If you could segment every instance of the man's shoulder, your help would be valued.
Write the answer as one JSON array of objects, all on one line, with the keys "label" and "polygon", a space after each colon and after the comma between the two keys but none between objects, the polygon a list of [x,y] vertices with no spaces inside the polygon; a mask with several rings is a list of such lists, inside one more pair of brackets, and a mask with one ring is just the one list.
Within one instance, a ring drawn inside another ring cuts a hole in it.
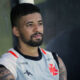
[{"label": "man's shoulder", "polygon": [[[11,55],[15,52],[13,52],[13,48],[10,48],[9,50],[0,57],[0,70],[1,68],[1,67],[6,69],[4,70],[7,70],[11,72],[13,74],[14,74],[15,77],[16,75],[16,70],[15,72],[16,68],[16,63],[17,59],[13,56],[15,55]],[[12,54],[8,51],[12,51],[13,53]],[[3,66],[4,66],[5,67],[3,67]]]},{"label": "man's shoulder", "polygon": [[14,61],[15,60],[14,53],[13,55],[14,50],[15,49],[11,48],[9,50],[4,53],[0,56],[0,63],[3,62]]},{"label": "man's shoulder", "polygon": [[59,67],[58,57],[57,53],[49,51],[45,49],[41,48],[41,51],[49,57],[52,56],[50,57],[54,57],[53,58],[56,62]]},{"label": "man's shoulder", "polygon": [[53,52],[47,50],[43,48],[40,48],[40,49],[43,53],[48,54],[49,52],[49,54]]},{"label": "man's shoulder", "polygon": [[58,56],[58,54],[56,53],[43,48],[40,48],[43,53],[45,54],[54,56]]}]

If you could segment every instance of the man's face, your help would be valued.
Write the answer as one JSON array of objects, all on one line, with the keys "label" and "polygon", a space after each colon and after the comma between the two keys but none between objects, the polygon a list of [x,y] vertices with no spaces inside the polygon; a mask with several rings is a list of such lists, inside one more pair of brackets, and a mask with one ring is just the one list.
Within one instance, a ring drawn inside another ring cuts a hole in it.
[{"label": "man's face", "polygon": [[31,13],[33,14],[29,14],[21,17],[19,21],[19,25],[17,31],[18,29],[18,34],[15,35],[19,38],[19,42],[22,42],[30,46],[35,47],[41,45],[41,44],[43,40],[43,25],[42,18],[40,14],[41,13]]}]

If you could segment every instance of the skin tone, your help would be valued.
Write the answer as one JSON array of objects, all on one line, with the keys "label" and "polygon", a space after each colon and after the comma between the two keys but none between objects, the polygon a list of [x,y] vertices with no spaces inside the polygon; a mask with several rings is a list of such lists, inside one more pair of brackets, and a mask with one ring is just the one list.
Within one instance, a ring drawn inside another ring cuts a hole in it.
[{"label": "skin tone", "polygon": [[14,76],[12,74],[9,70],[4,67],[0,67],[0,80],[15,80]]},{"label": "skin tone", "polygon": [[67,71],[65,65],[60,57],[58,55],[59,67],[59,80],[67,80]]},{"label": "skin tone", "polygon": [[[38,13],[34,13],[24,16],[23,15],[19,21],[19,27],[15,27],[14,25],[13,31],[14,35],[16,35],[19,39],[19,43],[20,51],[23,52],[24,55],[34,56],[38,56],[38,46],[36,47],[34,47],[24,43],[21,38],[20,33],[23,34],[26,40],[30,40],[32,35],[36,33],[37,32],[39,32],[43,34],[43,27],[42,18],[40,14]],[[42,40],[42,36],[39,34],[38,34],[33,37],[32,38],[33,41],[38,42],[40,40]]]},{"label": "skin tone", "polygon": [[[41,15],[38,13],[31,13],[33,14],[29,14],[21,17],[18,23],[18,24],[17,28],[15,25],[13,28],[13,34],[18,37],[19,41],[19,45],[18,49],[25,55],[36,57],[39,56],[38,53],[38,46],[34,47],[24,43],[24,42],[21,37],[21,35],[23,35],[25,39],[25,40],[29,41],[31,38],[31,36],[37,32],[42,33],[40,34],[38,34],[32,37],[32,39],[34,42],[38,42],[38,41],[42,40],[42,36],[40,35],[43,34],[43,24]],[[0,80],[16,80],[10,71],[4,67],[0,67]],[[67,80],[67,72],[64,64],[60,57],[58,57],[59,63],[59,69],[60,67],[59,74],[60,72],[59,78],[60,76],[59,80]]]}]

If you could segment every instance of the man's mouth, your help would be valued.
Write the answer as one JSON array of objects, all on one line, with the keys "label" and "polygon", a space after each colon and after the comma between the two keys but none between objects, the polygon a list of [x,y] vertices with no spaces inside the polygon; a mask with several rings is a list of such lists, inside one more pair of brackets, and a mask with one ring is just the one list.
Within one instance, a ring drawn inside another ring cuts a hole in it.
[{"label": "man's mouth", "polygon": [[37,35],[32,36],[35,38],[41,38],[42,37],[41,34],[37,34]]},{"label": "man's mouth", "polygon": [[34,34],[33,33],[32,37],[38,39],[42,38],[43,34],[38,32]]}]

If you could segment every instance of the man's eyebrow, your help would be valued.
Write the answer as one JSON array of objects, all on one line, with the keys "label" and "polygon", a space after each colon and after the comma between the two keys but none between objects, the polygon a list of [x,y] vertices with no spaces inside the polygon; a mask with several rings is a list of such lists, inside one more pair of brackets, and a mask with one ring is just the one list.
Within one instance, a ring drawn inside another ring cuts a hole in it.
[{"label": "man's eyebrow", "polygon": [[[35,23],[33,21],[30,21],[26,22],[26,24],[33,23]],[[38,22],[44,22],[42,20],[38,20]]]},{"label": "man's eyebrow", "polygon": [[44,22],[41,20],[37,21],[40,22]]},{"label": "man's eyebrow", "polygon": [[25,24],[28,24],[32,23],[34,22],[30,21]]}]

